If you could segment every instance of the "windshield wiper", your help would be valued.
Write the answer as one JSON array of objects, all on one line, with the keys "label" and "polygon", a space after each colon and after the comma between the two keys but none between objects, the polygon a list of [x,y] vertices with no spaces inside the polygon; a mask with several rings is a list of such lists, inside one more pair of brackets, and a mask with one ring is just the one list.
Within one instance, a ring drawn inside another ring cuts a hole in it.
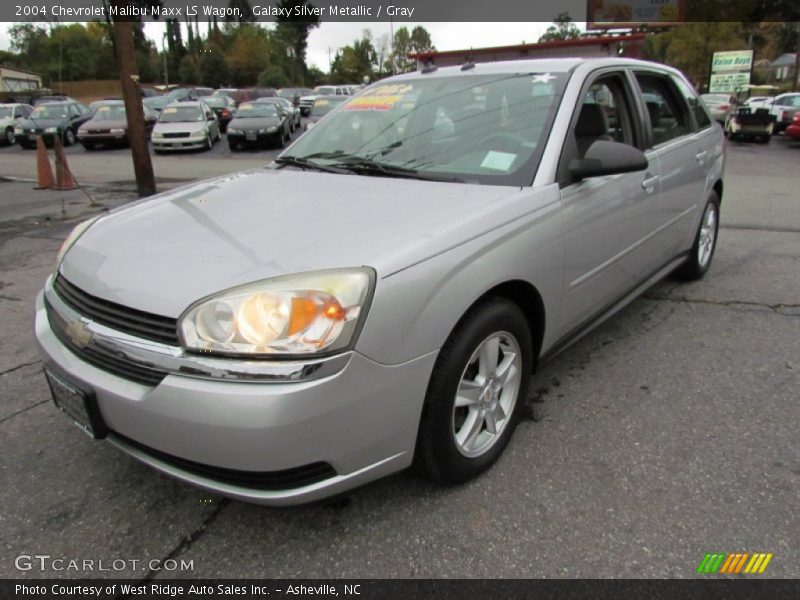
[{"label": "windshield wiper", "polygon": [[296,166],[302,169],[312,169],[324,172],[335,173],[341,174],[347,172],[340,168],[320,164],[305,157],[289,156],[283,156],[275,159],[275,163],[282,165]]},{"label": "windshield wiper", "polygon": [[434,174],[426,173],[422,173],[416,169],[394,165],[365,157],[351,155],[333,165],[348,170],[355,173],[370,175],[377,175],[389,177],[407,178],[434,181],[460,182],[464,180],[458,178],[449,176],[438,176]]}]

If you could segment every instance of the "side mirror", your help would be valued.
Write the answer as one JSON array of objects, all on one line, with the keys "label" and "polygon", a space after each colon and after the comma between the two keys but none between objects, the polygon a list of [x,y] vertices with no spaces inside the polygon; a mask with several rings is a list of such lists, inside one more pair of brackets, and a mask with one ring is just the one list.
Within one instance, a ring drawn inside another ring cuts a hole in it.
[{"label": "side mirror", "polygon": [[589,147],[583,159],[574,159],[569,166],[570,173],[576,182],[587,178],[647,170],[648,161],[645,155],[636,148],[619,142],[598,140]]}]

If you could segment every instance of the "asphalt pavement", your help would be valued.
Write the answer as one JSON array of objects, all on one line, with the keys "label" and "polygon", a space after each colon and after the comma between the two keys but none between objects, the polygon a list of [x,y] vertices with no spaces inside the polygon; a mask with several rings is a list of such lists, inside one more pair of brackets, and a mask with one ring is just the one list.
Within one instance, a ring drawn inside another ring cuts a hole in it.
[{"label": "asphalt pavement", "polygon": [[[780,137],[768,145],[734,144],[729,146],[718,250],[706,279],[689,285],[667,279],[543,368],[532,380],[530,417],[521,424],[502,459],[486,475],[459,487],[437,487],[409,472],[389,477],[327,504],[276,510],[222,499],[162,476],[104,443],[92,442],[52,406],[32,339],[33,298],[50,271],[60,242],[75,221],[99,210],[83,192],[33,192],[29,183],[0,181],[0,308],[4,344],[0,348],[0,577],[92,576],[155,577],[511,577],[692,577],[706,552],[769,552],[775,554],[763,577],[800,577],[800,241],[800,147]],[[107,572],[18,570],[14,560],[27,553],[74,559],[191,561],[191,569],[159,572],[140,562]],[[112,175],[91,188],[94,201],[112,206],[132,198],[127,185],[107,185]],[[258,156],[217,158],[218,169],[239,167]],[[210,155],[182,157],[191,164],[214,165]],[[6,160],[16,149],[0,152],[0,176],[12,168]]]}]

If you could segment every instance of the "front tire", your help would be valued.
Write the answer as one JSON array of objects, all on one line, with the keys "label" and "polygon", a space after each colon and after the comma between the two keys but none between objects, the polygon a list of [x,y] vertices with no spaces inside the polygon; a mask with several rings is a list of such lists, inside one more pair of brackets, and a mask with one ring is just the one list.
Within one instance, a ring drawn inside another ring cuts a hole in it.
[{"label": "front tire", "polygon": [[5,132],[4,138],[7,145],[14,145],[16,139],[13,127],[8,127]]},{"label": "front tire", "polygon": [[430,478],[441,483],[457,483],[473,478],[490,467],[504,451],[519,420],[528,388],[533,359],[532,340],[527,319],[517,305],[505,299],[495,298],[475,306],[464,316],[451,334],[438,356],[428,387],[418,436],[415,459]]},{"label": "front tire", "polygon": [[65,147],[73,145],[76,141],[76,137],[74,132],[71,128],[67,128],[64,133],[64,145]]},{"label": "front tire", "polygon": [[713,192],[709,197],[688,259],[676,272],[679,278],[688,281],[700,280],[709,269],[715,251],[718,234],[720,203],[717,193]]}]

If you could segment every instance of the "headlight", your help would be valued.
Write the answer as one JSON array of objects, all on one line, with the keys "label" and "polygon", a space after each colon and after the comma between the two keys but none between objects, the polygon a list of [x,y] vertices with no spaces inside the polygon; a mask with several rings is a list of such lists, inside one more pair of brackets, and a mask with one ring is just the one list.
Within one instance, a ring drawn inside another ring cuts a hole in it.
[{"label": "headlight", "polygon": [[58,133],[58,128],[56,127],[49,127],[45,129],[45,133]]},{"label": "headlight", "polygon": [[152,138],[159,139],[163,138],[163,133],[154,131],[151,136]]},{"label": "headlight", "polygon": [[110,132],[112,134],[125,134],[126,130],[124,129],[111,129]]},{"label": "headlight", "polygon": [[188,350],[234,355],[305,355],[323,352],[330,353],[351,347],[365,315],[374,282],[374,273],[370,268],[322,271],[276,278],[234,288],[198,302],[187,309],[179,320],[179,331],[182,344]]},{"label": "headlight", "polygon": [[207,134],[207,130],[204,128],[202,129],[200,129],[193,131],[191,135],[196,136],[201,135],[205,135]]},{"label": "headlight", "polygon": [[25,133],[25,129],[23,128],[16,128],[15,126],[14,131],[15,135],[22,135]]},{"label": "headlight", "polygon": [[277,126],[273,126],[266,129],[266,132],[271,133],[275,132],[278,128]]},{"label": "headlight", "polygon": [[230,126],[227,130],[227,133],[230,134],[242,134],[242,130],[234,128],[230,128]]},{"label": "headlight", "polygon": [[85,231],[95,222],[104,215],[99,215],[95,217],[80,223],[74,228],[62,244],[57,255],[55,269],[57,271],[66,253]]}]

